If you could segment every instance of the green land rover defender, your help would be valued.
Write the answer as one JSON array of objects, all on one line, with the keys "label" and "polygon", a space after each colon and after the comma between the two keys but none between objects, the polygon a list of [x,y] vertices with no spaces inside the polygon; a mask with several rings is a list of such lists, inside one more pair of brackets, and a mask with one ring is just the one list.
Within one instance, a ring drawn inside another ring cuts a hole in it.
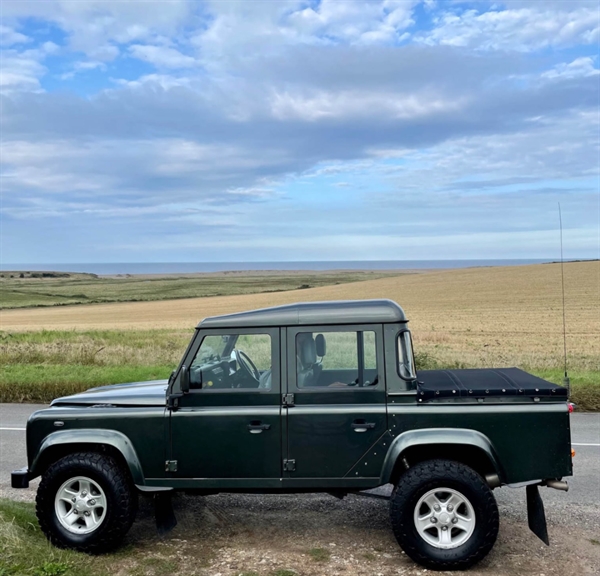
[{"label": "green land rover defender", "polygon": [[494,546],[500,517],[492,490],[499,486],[526,487],[530,529],[548,544],[545,515],[538,486],[567,490],[563,477],[573,474],[567,390],[515,368],[416,371],[406,313],[390,300],[303,303],[207,318],[200,322],[181,361],[168,380],[105,386],[52,401],[51,407],[32,414],[27,425],[27,467],[12,473],[13,487],[27,487],[30,479],[41,476],[37,497],[37,514],[42,530],[54,545],[97,553],[117,547],[135,519],[138,494],[154,497],[158,531],[167,531],[176,524],[170,497],[175,490],[205,495],[221,492],[268,493],[326,492],[338,497],[392,484],[390,502],[391,525],[398,543],[413,560],[431,569],[466,569],[482,559]]}]

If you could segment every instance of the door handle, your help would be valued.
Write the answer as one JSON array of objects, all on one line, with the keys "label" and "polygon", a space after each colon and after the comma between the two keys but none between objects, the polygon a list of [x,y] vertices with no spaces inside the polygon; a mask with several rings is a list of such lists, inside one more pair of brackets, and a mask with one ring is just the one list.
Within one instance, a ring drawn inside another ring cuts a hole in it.
[{"label": "door handle", "polygon": [[363,420],[357,420],[352,423],[351,427],[353,428],[355,432],[360,433],[365,432],[369,429],[371,429],[375,428],[375,423],[369,422],[367,422]]},{"label": "door handle", "polygon": [[271,425],[269,424],[264,424],[259,421],[252,421],[247,427],[250,433],[253,434],[259,434],[263,432],[263,430],[267,430],[270,429]]}]

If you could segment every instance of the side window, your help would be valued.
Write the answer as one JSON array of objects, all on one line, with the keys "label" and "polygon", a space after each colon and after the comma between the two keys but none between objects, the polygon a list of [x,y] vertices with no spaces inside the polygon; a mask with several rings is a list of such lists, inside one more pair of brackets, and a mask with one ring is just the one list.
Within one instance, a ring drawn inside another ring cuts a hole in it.
[{"label": "side window", "polygon": [[299,388],[346,388],[354,386],[363,387],[375,386],[378,381],[378,375],[376,351],[376,339],[374,331],[366,331],[330,332],[301,332],[296,335],[296,350],[297,384]]},{"label": "side window", "polygon": [[228,389],[241,390],[255,389],[260,390],[271,390],[272,338],[267,334],[216,334],[205,336],[190,367],[190,388],[204,391]]}]

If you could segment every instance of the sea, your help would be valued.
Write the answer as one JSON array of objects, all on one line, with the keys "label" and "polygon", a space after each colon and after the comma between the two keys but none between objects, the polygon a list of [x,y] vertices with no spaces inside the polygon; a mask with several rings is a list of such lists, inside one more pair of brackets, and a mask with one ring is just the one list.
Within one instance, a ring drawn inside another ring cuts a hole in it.
[{"label": "sea", "polygon": [[307,261],[235,262],[135,262],[101,263],[0,263],[0,271],[17,271],[40,272],[48,271],[90,273],[98,275],[138,275],[206,273],[231,271],[304,270],[308,271],[341,270],[404,270],[427,269],[445,269],[475,267],[506,266],[524,265],[551,262],[551,259],[458,259],[456,260],[399,260]]}]

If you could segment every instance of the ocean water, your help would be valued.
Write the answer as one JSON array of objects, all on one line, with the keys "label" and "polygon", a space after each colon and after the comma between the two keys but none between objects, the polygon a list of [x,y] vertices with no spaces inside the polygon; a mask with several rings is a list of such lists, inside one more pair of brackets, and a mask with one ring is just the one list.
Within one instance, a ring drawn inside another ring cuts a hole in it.
[{"label": "ocean water", "polygon": [[132,274],[176,274],[210,272],[237,271],[292,270],[384,270],[423,269],[444,269],[489,266],[504,266],[523,265],[547,262],[551,259],[475,259],[471,260],[378,260],[356,261],[298,261],[276,262],[174,262],[122,263],[49,263],[45,264],[27,263],[0,263],[0,271],[30,271],[82,272],[103,275]]}]

